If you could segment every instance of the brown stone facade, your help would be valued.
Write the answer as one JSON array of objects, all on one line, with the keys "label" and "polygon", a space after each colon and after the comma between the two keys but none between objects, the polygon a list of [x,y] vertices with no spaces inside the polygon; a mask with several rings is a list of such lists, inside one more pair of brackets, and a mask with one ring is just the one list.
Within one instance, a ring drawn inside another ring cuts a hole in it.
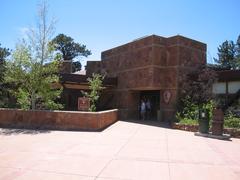
[{"label": "brown stone facade", "polygon": [[[104,91],[101,101],[103,106],[110,108],[118,108],[119,110],[120,119],[139,118],[139,107],[140,99],[143,98],[143,94],[154,92],[154,97],[158,99],[156,93],[158,91],[159,101],[156,106],[155,111],[159,110],[161,115],[158,119],[170,122],[170,121],[174,119],[176,110],[176,104],[178,96],[178,92],[182,78],[182,73],[196,68],[201,64],[206,64],[206,44],[178,35],[168,38],[152,35],[123,45],[103,52],[102,53],[102,61],[88,61],[86,68],[87,76],[89,76],[93,73],[102,73],[106,75],[106,77],[116,77],[118,81],[117,87],[113,89],[108,89]],[[164,102],[163,95],[165,91],[170,92],[170,98],[169,102]]]},{"label": "brown stone facade", "polygon": [[15,128],[22,128],[39,129],[62,130],[81,130],[96,131],[101,130],[116,122],[118,119],[118,110],[112,110],[96,112],[90,112],[68,111],[31,111],[27,110],[7,109],[0,109],[0,127]]}]

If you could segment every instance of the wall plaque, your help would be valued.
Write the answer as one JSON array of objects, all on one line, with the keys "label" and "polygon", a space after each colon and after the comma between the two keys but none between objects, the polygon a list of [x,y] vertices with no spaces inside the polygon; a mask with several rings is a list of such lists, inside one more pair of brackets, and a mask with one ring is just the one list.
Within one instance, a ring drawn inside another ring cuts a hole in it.
[{"label": "wall plaque", "polygon": [[81,111],[88,111],[90,106],[90,102],[89,98],[83,97],[79,97],[78,100],[78,110]]},{"label": "wall plaque", "polygon": [[170,100],[172,95],[170,91],[169,90],[165,90],[163,93],[163,99],[166,104],[168,104]]}]

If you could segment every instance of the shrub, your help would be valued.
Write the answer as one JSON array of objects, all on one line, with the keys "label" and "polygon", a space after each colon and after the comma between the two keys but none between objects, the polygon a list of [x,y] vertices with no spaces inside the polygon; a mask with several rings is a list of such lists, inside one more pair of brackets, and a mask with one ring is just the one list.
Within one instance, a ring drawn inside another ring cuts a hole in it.
[{"label": "shrub", "polygon": [[87,79],[89,84],[90,90],[90,92],[88,93],[84,93],[90,100],[91,105],[90,106],[89,110],[92,112],[95,112],[97,110],[96,105],[97,102],[100,96],[101,91],[103,88],[103,84],[104,76],[103,76],[99,74],[94,74],[93,72],[92,77]]},{"label": "shrub", "polygon": [[229,114],[225,116],[224,121],[224,127],[231,128],[236,128],[240,129],[240,118],[237,117],[232,114]]},{"label": "shrub", "polygon": [[181,100],[183,108],[182,108],[177,112],[176,117],[177,121],[182,124],[185,124],[194,125],[198,124],[199,115],[199,111],[202,110],[207,111],[209,114],[209,118],[211,122],[212,118],[212,113],[214,105],[212,100],[205,103],[200,106],[199,106],[191,101],[191,98],[188,96],[187,96]]}]

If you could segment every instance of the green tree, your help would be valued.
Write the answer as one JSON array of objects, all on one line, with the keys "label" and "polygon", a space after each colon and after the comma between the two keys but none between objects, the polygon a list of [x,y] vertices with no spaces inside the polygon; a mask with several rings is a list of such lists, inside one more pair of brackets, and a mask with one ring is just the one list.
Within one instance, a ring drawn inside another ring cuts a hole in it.
[{"label": "green tree", "polygon": [[236,54],[235,58],[237,69],[240,69],[240,36],[239,34],[236,44]]},{"label": "green tree", "polygon": [[53,33],[54,26],[54,22],[52,20],[49,25],[47,22],[47,6],[44,1],[39,7],[38,15],[37,28],[35,29],[31,29],[28,34],[28,38],[22,40],[16,47],[13,53],[11,61],[7,62],[7,69],[5,73],[5,82],[13,84],[17,87],[17,91],[13,91],[13,95],[17,98],[17,101],[21,108],[26,109],[56,109],[63,108],[61,104],[54,102],[60,96],[61,90],[52,88],[52,84],[59,81],[58,72],[58,61],[54,60],[53,53],[53,48],[48,46],[51,37]]},{"label": "green tree", "polygon": [[1,43],[0,45],[0,81],[1,83],[3,79],[3,75],[5,70],[5,65],[6,59],[10,54],[10,50],[7,48],[5,48],[1,47]]},{"label": "green tree", "polygon": [[213,93],[212,92],[212,87],[213,83],[217,80],[217,76],[214,70],[211,69],[203,65],[197,69],[189,73],[184,74],[183,77],[182,83],[180,89],[179,95],[178,110],[180,114],[183,118],[187,118],[192,119],[197,115],[199,110],[205,110],[211,113],[210,110],[212,108],[211,104],[214,97]]},{"label": "green tree", "polygon": [[84,45],[74,42],[74,39],[69,36],[67,36],[63,34],[59,34],[50,42],[51,46],[53,46],[56,51],[62,55],[63,60],[69,60],[73,61],[73,70],[75,70],[76,71],[81,69],[81,63],[78,61],[81,56],[86,57],[90,55],[91,55],[91,51],[86,48],[86,45]]},{"label": "green tree", "polygon": [[232,69],[240,69],[240,36],[239,36],[235,44],[233,41],[227,41],[227,40],[220,45],[219,44],[218,51],[218,58],[214,58],[215,62],[219,65],[220,65],[220,68],[229,70]]},{"label": "green tree", "polygon": [[7,97],[6,99],[7,95],[7,88],[3,82],[3,79],[4,73],[6,69],[6,59],[10,54],[10,50],[7,48],[1,47],[1,43],[0,45],[0,107],[4,107],[5,106],[7,102],[6,103]]},{"label": "green tree", "polygon": [[100,93],[103,88],[102,85],[103,85],[103,81],[104,77],[99,74],[94,74],[93,73],[92,78],[88,78],[87,81],[88,79],[90,89],[90,93],[87,93],[87,96],[90,100],[90,104],[91,102],[90,108],[89,110],[93,112],[97,111],[96,110],[96,104],[100,96]]},{"label": "green tree", "polygon": [[226,41],[222,43],[218,48],[218,59],[215,59],[215,63],[216,62],[221,65],[222,68],[227,69],[231,69],[234,65],[235,49],[235,45],[233,41]]},{"label": "green tree", "polygon": [[80,71],[82,67],[81,63],[78,61],[74,62],[73,62],[72,66],[72,70],[73,72]]}]

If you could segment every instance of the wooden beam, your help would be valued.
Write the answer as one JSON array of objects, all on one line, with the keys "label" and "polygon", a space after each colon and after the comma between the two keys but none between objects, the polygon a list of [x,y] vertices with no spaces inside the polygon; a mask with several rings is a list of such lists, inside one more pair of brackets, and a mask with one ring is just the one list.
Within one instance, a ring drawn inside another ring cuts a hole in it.
[{"label": "wooden beam", "polygon": [[85,90],[89,90],[89,86],[84,84],[64,84],[64,87],[70,89],[74,89]]}]

